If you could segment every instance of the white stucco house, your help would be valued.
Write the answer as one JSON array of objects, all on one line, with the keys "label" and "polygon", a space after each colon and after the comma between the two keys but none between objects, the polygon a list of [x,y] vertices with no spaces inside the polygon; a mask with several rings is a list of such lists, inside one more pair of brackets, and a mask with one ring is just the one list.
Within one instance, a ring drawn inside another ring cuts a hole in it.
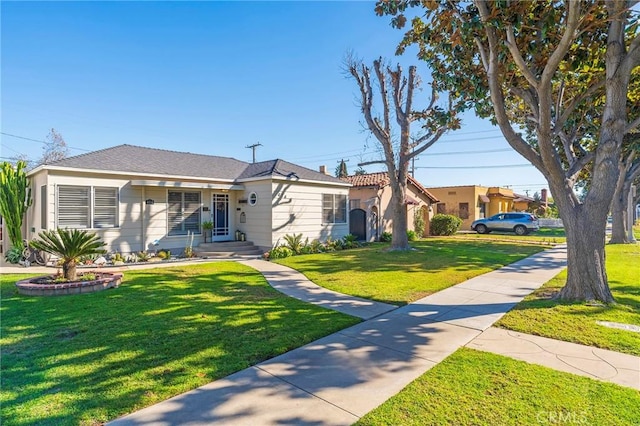
[{"label": "white stucco house", "polygon": [[157,248],[182,249],[187,245],[189,233],[195,234],[194,247],[204,241],[202,222],[212,221],[214,225],[211,235],[212,242],[233,240],[237,229],[245,234],[247,240],[264,250],[270,249],[286,234],[302,234],[310,239],[340,238],[349,233],[347,207],[350,184],[329,175],[305,168],[279,159],[255,163],[244,162],[232,158],[156,149],[130,145],[121,145],[87,153],[37,167],[27,174],[31,181],[33,203],[26,217],[26,238],[33,239],[43,229],[76,228],[94,230],[107,245],[107,250],[125,253]]}]

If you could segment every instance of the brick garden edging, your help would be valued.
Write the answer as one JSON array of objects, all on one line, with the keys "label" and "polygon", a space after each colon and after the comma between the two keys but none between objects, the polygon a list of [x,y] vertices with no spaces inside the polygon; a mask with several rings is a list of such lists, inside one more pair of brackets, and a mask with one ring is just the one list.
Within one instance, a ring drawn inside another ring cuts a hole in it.
[{"label": "brick garden edging", "polygon": [[91,293],[117,287],[121,284],[123,273],[109,273],[99,272],[100,278],[95,280],[64,283],[48,284],[40,284],[31,282],[34,280],[47,277],[48,276],[33,277],[19,281],[16,284],[19,293],[24,295],[37,296],[50,296],[67,295]]}]

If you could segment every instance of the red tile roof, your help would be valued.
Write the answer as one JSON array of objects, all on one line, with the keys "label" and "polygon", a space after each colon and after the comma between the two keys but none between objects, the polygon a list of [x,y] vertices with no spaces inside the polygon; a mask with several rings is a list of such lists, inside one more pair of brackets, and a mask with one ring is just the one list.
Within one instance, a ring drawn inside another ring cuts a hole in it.
[{"label": "red tile roof", "polygon": [[[344,180],[350,183],[355,187],[373,187],[382,188],[390,184],[389,176],[387,172],[379,172],[375,173],[348,176],[342,180]],[[425,187],[412,177],[408,176],[407,182],[415,186],[419,193],[424,194],[432,202],[440,201],[435,196],[428,191]]]}]

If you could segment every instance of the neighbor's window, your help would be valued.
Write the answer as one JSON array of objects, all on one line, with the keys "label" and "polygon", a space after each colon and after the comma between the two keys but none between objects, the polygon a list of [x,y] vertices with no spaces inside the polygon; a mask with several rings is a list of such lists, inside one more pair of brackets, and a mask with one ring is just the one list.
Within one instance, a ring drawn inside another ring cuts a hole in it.
[{"label": "neighbor's window", "polygon": [[462,219],[468,219],[469,217],[469,203],[459,203],[459,217]]},{"label": "neighbor's window", "polygon": [[72,186],[61,185],[57,187],[57,197],[56,210],[57,226],[61,228],[73,228],[77,229],[90,228],[112,228],[118,226],[118,188],[112,187]]},{"label": "neighbor's window", "polygon": [[201,214],[200,210],[201,204],[201,193],[198,191],[168,191],[168,235],[187,235],[188,232],[195,233],[200,233]]},{"label": "neighbor's window", "polygon": [[437,206],[437,214],[446,214],[446,203],[438,203]]},{"label": "neighbor's window", "polygon": [[323,223],[347,223],[347,196],[338,194],[323,194]]}]

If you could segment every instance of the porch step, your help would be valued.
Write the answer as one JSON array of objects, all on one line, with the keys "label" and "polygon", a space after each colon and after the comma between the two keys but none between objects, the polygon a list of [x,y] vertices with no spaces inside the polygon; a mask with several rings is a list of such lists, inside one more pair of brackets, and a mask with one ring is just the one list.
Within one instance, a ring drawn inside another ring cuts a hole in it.
[{"label": "porch step", "polygon": [[229,241],[227,242],[223,242],[203,243],[194,249],[195,254],[200,257],[218,258],[235,257],[259,257],[264,253],[250,241]]}]

